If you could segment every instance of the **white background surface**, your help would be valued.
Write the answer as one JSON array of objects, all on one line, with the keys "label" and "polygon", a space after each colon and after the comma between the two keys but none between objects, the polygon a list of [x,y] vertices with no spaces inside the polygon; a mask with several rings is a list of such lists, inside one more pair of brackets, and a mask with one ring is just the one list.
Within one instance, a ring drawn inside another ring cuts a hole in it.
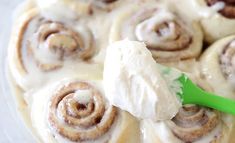
[{"label": "white background surface", "polygon": [[8,87],[5,75],[6,57],[6,53],[11,27],[12,17],[13,11],[19,3],[23,1],[24,0],[0,0],[0,143],[34,143],[33,139],[30,133],[26,127],[25,126],[20,116],[17,112],[16,106],[15,104],[14,97],[10,94],[9,87]]}]

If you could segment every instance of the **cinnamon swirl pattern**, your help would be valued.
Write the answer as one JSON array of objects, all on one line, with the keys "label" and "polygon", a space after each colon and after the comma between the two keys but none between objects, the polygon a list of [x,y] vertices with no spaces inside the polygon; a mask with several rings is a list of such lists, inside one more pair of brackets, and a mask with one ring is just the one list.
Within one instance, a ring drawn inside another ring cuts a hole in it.
[{"label": "cinnamon swirl pattern", "polygon": [[207,49],[203,54],[200,60],[201,64],[201,69],[202,75],[208,82],[212,87],[215,92],[219,95],[224,96],[230,98],[235,98],[234,93],[235,86],[234,77],[235,74],[234,69],[234,59],[233,61],[235,51],[235,47],[234,43],[235,39],[234,35],[220,40],[216,42]]},{"label": "cinnamon swirl pattern", "polygon": [[[44,142],[53,141],[62,142],[66,140],[70,142],[118,142],[127,139],[127,140],[122,142],[136,142],[136,137],[138,138],[138,123],[132,116],[125,112],[121,111],[117,108],[109,104],[104,98],[101,91],[96,84],[98,83],[91,82],[72,80],[65,80],[54,86],[50,86],[38,92],[34,98],[31,115],[33,125],[39,134],[41,138]],[[129,133],[124,135],[125,130]],[[127,130],[127,126],[130,127],[132,128]],[[134,139],[131,135],[135,135],[136,136]]]},{"label": "cinnamon swirl pattern", "polygon": [[152,53],[154,58],[159,62],[167,62],[180,60],[184,60],[197,57],[200,54],[202,46],[202,35],[201,30],[198,25],[194,22],[189,22],[182,19],[177,15],[172,13],[165,8],[159,6],[157,7],[153,7],[149,5],[144,4],[140,4],[141,7],[136,6],[128,7],[126,11],[122,11],[118,16],[118,18],[114,21],[111,29],[110,40],[111,42],[127,38],[131,40],[135,40],[142,41],[146,43],[148,48]]},{"label": "cinnamon swirl pattern", "polygon": [[12,38],[10,49],[10,68],[14,77],[20,86],[23,88],[25,87],[22,82],[25,76],[31,72],[35,72],[34,68],[40,72],[45,73],[60,69],[66,61],[71,61],[84,62],[91,58],[95,50],[93,45],[94,41],[93,36],[90,30],[85,26],[81,25],[74,29],[70,26],[63,23],[58,22],[49,20],[42,17],[40,15],[36,9],[33,9],[21,17]]},{"label": "cinnamon swirl pattern", "polygon": [[[184,142],[192,142],[197,140],[208,134],[210,132],[219,124],[219,117],[218,113],[214,112],[209,109],[207,109],[192,105],[190,105],[182,107],[178,114],[170,121],[167,124],[170,128],[174,135]],[[212,138],[211,140],[218,140],[218,138],[222,135],[216,134],[218,135],[215,135],[214,139]]]}]

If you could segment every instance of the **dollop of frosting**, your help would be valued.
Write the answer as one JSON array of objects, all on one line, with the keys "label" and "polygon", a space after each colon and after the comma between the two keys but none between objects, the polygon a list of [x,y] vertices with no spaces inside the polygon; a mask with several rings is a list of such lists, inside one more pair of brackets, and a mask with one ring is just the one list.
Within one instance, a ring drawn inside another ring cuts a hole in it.
[{"label": "dollop of frosting", "polygon": [[105,94],[108,95],[107,98],[112,104],[120,108],[129,112],[135,116],[142,119],[146,118],[156,120],[164,120],[173,118],[176,114],[181,106],[181,103],[176,94],[177,92],[181,92],[180,84],[176,80],[181,74],[179,71],[171,72],[162,66],[157,64],[153,58],[151,53],[146,47],[144,43],[135,41],[123,40],[112,44],[108,47],[106,55],[103,77],[104,79],[103,83],[105,88]]}]

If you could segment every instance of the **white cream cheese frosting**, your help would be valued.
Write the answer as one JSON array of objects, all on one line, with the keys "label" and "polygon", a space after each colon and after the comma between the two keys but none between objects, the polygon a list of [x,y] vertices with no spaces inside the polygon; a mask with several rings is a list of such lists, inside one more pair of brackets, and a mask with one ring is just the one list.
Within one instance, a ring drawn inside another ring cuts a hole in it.
[{"label": "white cream cheese frosting", "polygon": [[164,73],[164,67],[156,63],[152,56],[151,52],[147,49],[144,43],[135,41],[123,40],[124,41],[119,41],[112,44],[108,47],[104,66],[103,81],[105,92],[106,97],[110,102],[112,104],[120,108],[129,112],[135,116],[142,119],[164,120],[173,118],[176,114],[181,106],[181,103],[176,94],[177,92],[181,92],[180,83],[175,80],[181,75],[180,71]]}]

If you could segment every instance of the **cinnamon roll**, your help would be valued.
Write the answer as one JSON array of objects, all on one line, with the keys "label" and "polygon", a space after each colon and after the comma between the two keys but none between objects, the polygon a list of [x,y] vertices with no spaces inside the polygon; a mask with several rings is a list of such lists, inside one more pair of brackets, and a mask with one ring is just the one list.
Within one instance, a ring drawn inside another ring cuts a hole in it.
[{"label": "cinnamon roll", "polygon": [[[232,135],[234,132],[234,117],[227,115],[221,113],[211,109],[198,106],[194,105],[184,105],[173,119],[167,121],[159,122],[154,122],[150,120],[145,120],[141,123],[141,127],[143,135],[142,140],[147,143],[152,143],[150,142],[159,143],[166,143],[164,142],[173,143],[185,143],[185,142],[189,143],[193,142],[194,143],[208,142],[212,143],[220,143],[224,142],[228,143],[232,143],[233,140]],[[204,82],[199,83],[203,83],[201,86],[202,87],[210,90],[210,86]]]},{"label": "cinnamon roll", "polygon": [[133,40],[141,41],[145,42],[148,48],[152,53],[154,58],[159,62],[168,62],[184,60],[194,58],[200,54],[202,46],[202,34],[201,30],[199,26],[196,22],[190,22],[182,18],[178,15],[171,12],[166,8],[155,3],[151,4],[152,3],[146,4],[143,3],[138,6],[130,6],[125,10],[120,13],[114,21],[111,29],[110,40],[111,42],[119,40],[126,38]]},{"label": "cinnamon roll", "polygon": [[235,77],[234,64],[234,60],[235,47],[234,42],[235,40],[235,36],[231,36],[224,38],[216,42],[212,45],[205,51],[200,59],[200,67],[202,75],[202,77],[206,79],[208,83],[212,86],[213,90],[219,95],[224,96],[230,98],[235,98],[235,91],[234,93],[235,88],[234,75]]},{"label": "cinnamon roll", "polygon": [[132,142],[134,143],[139,142],[139,136],[138,123],[136,119],[126,112],[122,111],[116,107],[109,104],[105,99],[102,92],[102,88],[99,82],[93,81],[81,81],[69,79],[68,80],[64,80],[44,88],[35,94],[32,105],[31,116],[33,126],[36,130],[42,141],[47,142],[98,142],[108,142],[112,143],[119,142],[117,143]]},{"label": "cinnamon roll", "polygon": [[52,21],[41,16],[39,12],[36,9],[32,9],[20,17],[13,32],[10,44],[9,53],[10,69],[17,83],[24,89],[26,88],[25,81],[25,77],[31,74],[36,75],[47,73],[61,69],[66,66],[66,62],[80,63],[88,61],[93,55],[95,50],[94,45],[94,40],[93,35],[89,28],[82,24],[80,24],[76,27],[72,27],[71,25],[63,23],[56,21]]},{"label": "cinnamon roll", "polygon": [[[201,138],[214,129],[219,122],[219,115],[215,112],[210,111],[209,109],[201,108],[197,106],[191,105],[193,106],[187,105],[189,106],[184,106],[174,118],[166,124],[170,127],[170,128],[174,135],[180,139],[186,142],[192,142],[197,140]],[[218,140],[220,137],[220,135],[215,135],[215,140]]]},{"label": "cinnamon roll", "polygon": [[169,0],[177,7],[178,11],[180,11],[184,14],[188,16],[188,18],[199,19],[205,34],[205,38],[207,42],[211,43],[221,38],[235,33],[235,31],[233,27],[235,24],[235,19],[234,21],[235,15],[235,8],[234,6],[235,2],[231,0],[193,0],[187,1],[189,0],[183,0],[176,4],[176,1],[172,0]]},{"label": "cinnamon roll", "polygon": [[183,107],[176,116],[176,117],[171,120],[163,122],[154,122],[150,120],[146,120],[142,121],[141,127],[143,134],[143,142],[150,143],[176,143],[193,142],[197,143],[202,142],[211,142],[215,143],[224,142],[230,143],[232,134],[229,129],[229,124],[235,124],[231,122],[227,123],[220,118],[220,114],[213,110],[192,105],[188,105]]}]

